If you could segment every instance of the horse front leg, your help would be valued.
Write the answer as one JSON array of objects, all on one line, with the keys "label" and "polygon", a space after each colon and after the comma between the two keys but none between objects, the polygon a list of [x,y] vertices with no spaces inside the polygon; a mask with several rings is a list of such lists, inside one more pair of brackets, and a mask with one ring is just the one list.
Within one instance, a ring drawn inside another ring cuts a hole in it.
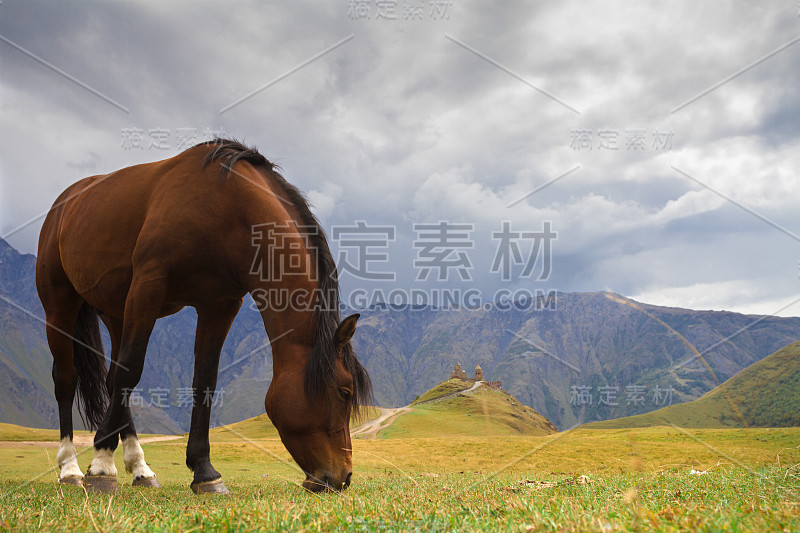
[{"label": "horse front leg", "polygon": [[197,309],[198,317],[195,345],[195,364],[193,382],[194,403],[192,411],[190,431],[187,447],[186,464],[193,472],[194,477],[190,488],[196,493],[210,493],[225,494],[229,493],[223,482],[220,474],[212,465],[210,459],[209,429],[211,405],[216,386],[220,352],[231,325],[242,303],[240,299],[222,304]]}]

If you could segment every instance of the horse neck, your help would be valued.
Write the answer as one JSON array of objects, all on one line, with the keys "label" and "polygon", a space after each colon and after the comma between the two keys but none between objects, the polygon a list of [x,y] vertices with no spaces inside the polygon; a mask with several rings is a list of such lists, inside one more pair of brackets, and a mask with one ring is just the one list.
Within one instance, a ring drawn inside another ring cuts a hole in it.
[{"label": "horse neck", "polygon": [[314,256],[306,252],[308,245],[307,239],[295,231],[287,230],[289,224],[280,224],[274,228],[266,227],[264,232],[275,231],[275,235],[268,239],[261,235],[258,241],[257,251],[246,283],[260,313],[272,348],[274,373],[289,364],[303,364],[310,353],[315,337],[315,308],[319,296],[317,274]]},{"label": "horse neck", "polygon": [[273,365],[273,372],[277,374],[285,367],[298,365],[304,365],[313,345],[315,334],[314,292],[317,287],[313,284],[298,284],[288,285],[274,283],[265,285],[251,292],[262,319],[272,349]]}]

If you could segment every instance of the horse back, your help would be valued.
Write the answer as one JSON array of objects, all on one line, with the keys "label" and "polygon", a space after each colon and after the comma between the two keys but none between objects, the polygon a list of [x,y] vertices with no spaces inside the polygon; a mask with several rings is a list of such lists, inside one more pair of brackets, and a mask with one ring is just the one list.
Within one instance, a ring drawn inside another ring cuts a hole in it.
[{"label": "horse back", "polygon": [[57,250],[63,272],[77,292],[91,304],[115,316],[122,316],[126,296],[135,272],[169,279],[170,292],[162,314],[172,313],[184,305],[196,305],[202,302],[240,297],[246,292],[243,280],[253,260],[251,234],[254,221],[282,223],[290,216],[270,194],[263,175],[246,162],[237,163],[237,179],[219,180],[219,165],[202,165],[206,150],[195,148],[166,160],[128,167],[109,174],[84,179],[67,190],[51,212],[50,223],[57,229],[47,228],[51,249]]}]

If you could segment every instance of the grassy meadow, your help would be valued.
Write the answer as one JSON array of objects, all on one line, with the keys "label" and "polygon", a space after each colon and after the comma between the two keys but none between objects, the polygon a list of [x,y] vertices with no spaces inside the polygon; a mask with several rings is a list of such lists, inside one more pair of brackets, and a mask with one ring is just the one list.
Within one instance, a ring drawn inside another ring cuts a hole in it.
[{"label": "grassy meadow", "polygon": [[[255,419],[212,432],[212,459],[233,493],[227,497],[195,496],[188,487],[192,477],[184,465],[185,438],[142,444],[149,464],[158,475],[162,489],[133,489],[122,465],[121,453],[116,454],[121,486],[115,495],[88,494],[80,487],[58,486],[54,447],[18,442],[24,440],[54,441],[47,432],[32,432],[10,426],[0,426],[0,473],[0,529],[110,531],[121,530],[230,531],[337,531],[341,530],[458,531],[798,531],[800,523],[800,428],[684,430],[670,427],[605,430],[578,429],[543,436],[417,437],[354,439],[354,483],[344,494],[307,494],[299,485],[302,475],[266,422]],[[79,448],[79,463],[85,467],[91,459],[91,447]]]}]

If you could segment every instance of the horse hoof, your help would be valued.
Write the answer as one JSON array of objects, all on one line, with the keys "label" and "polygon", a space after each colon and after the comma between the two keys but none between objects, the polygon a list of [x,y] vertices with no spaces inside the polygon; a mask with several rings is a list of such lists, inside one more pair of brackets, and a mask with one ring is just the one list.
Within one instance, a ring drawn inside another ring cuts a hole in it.
[{"label": "horse hoof", "polygon": [[160,484],[155,476],[151,477],[143,477],[134,479],[132,483],[132,487],[146,487],[159,488]]},{"label": "horse hoof", "polygon": [[81,486],[83,485],[83,476],[72,476],[66,476],[62,478],[59,478],[59,483],[62,484]]},{"label": "horse hoof", "polygon": [[116,476],[100,475],[86,475],[84,478],[84,485],[90,492],[99,493],[111,493],[116,492],[118,487]]},{"label": "horse hoof", "polygon": [[195,494],[220,494],[224,495],[230,493],[220,478],[215,480],[202,482],[193,482],[190,487]]}]

